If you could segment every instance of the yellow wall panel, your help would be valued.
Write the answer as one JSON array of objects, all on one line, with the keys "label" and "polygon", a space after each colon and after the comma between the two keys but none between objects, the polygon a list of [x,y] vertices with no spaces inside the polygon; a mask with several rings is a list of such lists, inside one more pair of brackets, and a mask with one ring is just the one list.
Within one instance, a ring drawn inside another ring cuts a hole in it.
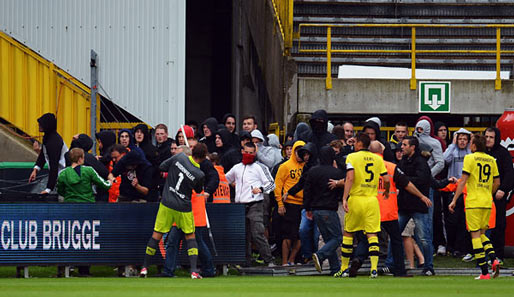
[{"label": "yellow wall panel", "polygon": [[73,135],[80,133],[90,134],[90,115],[89,88],[75,80],[71,81],[63,76],[67,74],[50,62],[44,59],[29,49],[2,32],[0,32],[0,116],[13,125],[35,138],[41,139],[41,135],[38,130],[37,118],[48,112],[56,113],[58,124],[58,132],[69,147]]}]

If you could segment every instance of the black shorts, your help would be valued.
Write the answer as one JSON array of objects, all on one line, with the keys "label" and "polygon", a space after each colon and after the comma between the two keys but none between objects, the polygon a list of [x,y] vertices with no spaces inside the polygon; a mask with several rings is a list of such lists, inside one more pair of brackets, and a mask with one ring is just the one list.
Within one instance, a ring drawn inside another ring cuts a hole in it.
[{"label": "black shorts", "polygon": [[280,229],[281,231],[281,235],[283,239],[297,240],[299,237],[299,230],[301,219],[301,215],[302,205],[291,204],[289,203],[283,203],[286,209],[286,213],[281,218],[281,225]]}]

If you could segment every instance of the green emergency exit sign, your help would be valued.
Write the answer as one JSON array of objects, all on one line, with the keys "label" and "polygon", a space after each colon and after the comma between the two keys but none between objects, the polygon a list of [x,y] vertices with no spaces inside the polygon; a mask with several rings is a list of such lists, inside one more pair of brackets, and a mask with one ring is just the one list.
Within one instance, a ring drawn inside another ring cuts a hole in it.
[{"label": "green emergency exit sign", "polygon": [[450,104],[451,100],[450,96],[451,92],[450,93],[451,83],[449,82],[426,82],[420,81],[418,91],[419,89],[419,113],[450,113]]}]

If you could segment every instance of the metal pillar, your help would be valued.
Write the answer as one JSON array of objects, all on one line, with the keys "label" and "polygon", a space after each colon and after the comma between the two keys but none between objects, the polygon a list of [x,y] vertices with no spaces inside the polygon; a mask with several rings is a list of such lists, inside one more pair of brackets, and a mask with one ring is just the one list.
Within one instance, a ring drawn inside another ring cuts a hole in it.
[{"label": "metal pillar", "polygon": [[97,57],[97,53],[93,50],[91,50],[91,59],[90,63],[91,73],[91,106],[90,111],[91,133],[91,137],[93,141],[93,146],[92,150],[93,154],[96,154],[96,133],[97,129],[96,125],[97,121],[97,99],[96,101],[98,91],[97,66],[96,67]]}]

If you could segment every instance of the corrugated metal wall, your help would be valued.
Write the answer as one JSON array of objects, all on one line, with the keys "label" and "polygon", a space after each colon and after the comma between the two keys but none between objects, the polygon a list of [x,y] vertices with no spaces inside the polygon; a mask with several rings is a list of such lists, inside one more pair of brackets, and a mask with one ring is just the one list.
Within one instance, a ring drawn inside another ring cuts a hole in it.
[{"label": "corrugated metal wall", "polygon": [[0,31],[0,116],[28,134],[41,140],[41,135],[38,130],[36,119],[45,113],[50,112],[57,114],[58,126],[58,131],[69,147],[73,135],[90,131],[90,96],[88,92],[88,87],[73,79],[63,71],[50,62],[44,59]]},{"label": "corrugated metal wall", "polygon": [[98,54],[99,81],[105,90],[100,89],[101,93],[137,117],[151,125],[162,122],[168,124],[173,132],[184,121],[185,99],[185,0],[153,0],[149,1],[127,0],[52,0],[46,1],[24,0],[2,0],[0,4],[0,29],[29,47],[88,86],[90,82],[90,50],[94,49]]}]

